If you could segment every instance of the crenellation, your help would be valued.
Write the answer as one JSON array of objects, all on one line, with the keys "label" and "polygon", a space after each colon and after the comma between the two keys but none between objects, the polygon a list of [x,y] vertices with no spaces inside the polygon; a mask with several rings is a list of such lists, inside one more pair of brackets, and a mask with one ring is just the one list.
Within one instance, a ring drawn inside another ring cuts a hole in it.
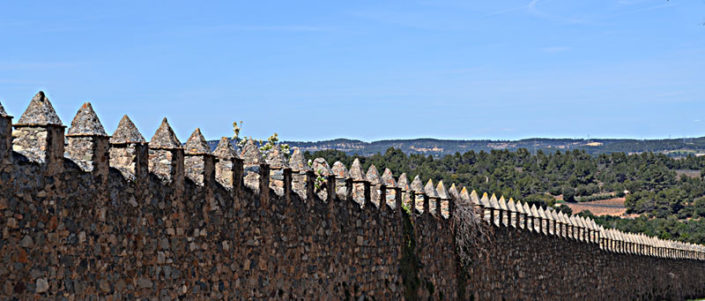
[{"label": "crenellation", "polygon": [[514,228],[518,228],[518,212],[514,201],[511,197],[507,203],[508,213],[508,226]]},{"label": "crenellation", "polygon": [[497,202],[499,210],[499,217],[498,215],[500,225],[504,227],[509,227],[510,217],[509,207],[508,207],[505,199],[504,196],[500,196],[500,197]]},{"label": "crenellation", "polygon": [[415,210],[415,212],[420,213],[428,212],[428,210],[424,211],[428,203],[426,200],[427,196],[424,190],[423,184],[421,181],[420,176],[416,175],[412,181],[410,185],[410,191],[413,192],[410,196],[413,202],[412,210]]},{"label": "crenellation", "polygon": [[494,216],[493,209],[490,203],[490,200],[487,194],[488,193],[483,193],[482,197],[479,200],[480,209],[479,207],[481,213],[481,217],[491,225],[492,224],[494,219],[493,216]]},{"label": "crenellation", "polygon": [[204,187],[208,190],[215,182],[215,160],[206,141],[199,128],[196,128],[189,138],[186,143],[184,152],[185,156],[184,166],[186,174],[186,177],[193,181],[196,185]]},{"label": "crenellation", "polygon": [[437,218],[441,218],[439,212],[440,208],[439,204],[440,202],[440,198],[436,190],[432,179],[429,179],[427,183],[424,187],[424,191],[428,199],[428,210],[423,211]]},{"label": "crenellation", "polygon": [[388,168],[386,168],[383,173],[381,180],[382,185],[381,189],[384,194],[384,201],[390,208],[395,209],[399,208],[396,203],[397,195],[399,188],[397,188],[397,184],[393,176],[392,171]]},{"label": "crenellation", "polygon": [[225,188],[230,190],[233,198],[237,199],[244,184],[243,179],[244,166],[243,161],[238,155],[229,138],[225,137],[221,137],[218,144],[213,152],[215,159],[215,177],[217,182]]},{"label": "crenellation", "polygon": [[109,163],[110,167],[119,170],[123,177],[139,184],[145,184],[149,171],[148,167],[149,163],[149,153],[147,143],[134,124],[127,115],[124,115],[119,123],[117,128],[112,136],[109,140],[110,145],[109,152]]},{"label": "crenellation", "polygon": [[362,207],[364,207],[366,202],[369,201],[369,196],[370,184],[365,178],[365,173],[364,173],[359,159],[357,157],[351,165],[349,170],[349,174],[352,179],[352,196],[354,201],[358,203]]},{"label": "crenellation", "polygon": [[317,178],[320,177],[318,180],[319,182],[319,186],[315,192],[321,200],[325,201],[329,200],[328,187],[328,178],[334,174],[333,173],[329,166],[328,162],[323,158],[315,158],[312,162],[312,168]]},{"label": "crenellation", "polygon": [[381,188],[382,184],[379,173],[375,165],[371,164],[366,174],[365,173],[365,178],[370,184],[370,192],[371,202],[378,208],[382,208],[382,201],[381,197],[382,193]]},{"label": "crenellation", "polygon": [[49,100],[41,90],[32,99],[26,110],[14,126],[12,146],[13,151],[23,156],[32,162],[40,164],[47,174],[58,174],[63,171],[64,157],[64,147],[65,139],[64,134],[65,128],[55,111]]},{"label": "crenellation", "polygon": [[[269,165],[270,171],[269,182],[269,186],[276,194],[281,196],[285,195],[286,191],[286,186],[291,184],[287,184],[286,178],[285,174],[287,170],[291,173],[291,169],[288,167],[288,163],[285,156],[281,151],[279,147],[274,147],[266,156],[265,162]],[[288,200],[291,197],[287,197]]]},{"label": "crenellation", "polygon": [[12,152],[12,122],[13,116],[8,115],[0,102],[0,169],[3,165],[7,165],[11,163],[10,159]]},{"label": "crenellation", "polygon": [[[276,148],[268,151],[264,159],[252,141],[240,160],[229,138],[223,137],[212,154],[198,128],[182,147],[165,119],[149,145],[126,115],[109,141],[91,104],[83,104],[66,135],[66,156],[81,168],[65,160],[66,168],[40,173],[57,158],[42,162],[19,160],[3,173],[19,184],[0,185],[0,256],[0,295],[0,299],[307,299],[553,299],[683,299],[704,295],[705,265],[703,247],[600,227],[593,220],[494,196],[479,198],[477,192],[429,180],[424,188],[418,175],[410,185],[404,173],[395,181],[392,171],[386,168],[380,178],[373,166],[363,175],[359,159],[348,169],[339,161],[331,169],[321,157],[312,161],[313,171],[303,159],[303,154],[296,149],[289,164]],[[487,240],[477,246],[476,258],[466,268],[459,263],[456,242],[457,220],[452,218],[455,206],[472,206],[494,228],[486,232]],[[91,175],[109,166],[99,164],[99,150],[89,143],[104,142],[103,161],[116,170],[104,173],[108,186]],[[38,132],[64,128],[59,124],[19,124],[18,129],[33,128]],[[48,113],[51,106],[42,94],[38,96],[32,112]],[[242,189],[247,169],[257,177],[254,189]],[[295,175],[302,176],[303,197],[292,194]],[[407,296],[409,272],[417,279],[416,291]],[[361,185],[362,204],[353,201],[355,184]],[[54,116],[28,117],[24,120],[56,122]],[[42,155],[59,149],[38,148],[25,151]],[[18,142],[52,135],[16,136]],[[0,121],[12,122],[0,105]],[[412,209],[412,215],[399,209],[405,201]],[[379,191],[377,204],[371,196],[371,186]],[[406,272],[406,260],[413,260],[414,271]],[[646,274],[650,277],[624,277],[625,271],[631,275]],[[10,136],[0,128],[0,140]]]},{"label": "crenellation", "polygon": [[526,214],[527,214],[524,210],[524,209],[523,205],[521,201],[516,201],[515,206],[517,213],[517,218],[516,222],[517,224],[517,228],[520,229],[527,231],[529,230],[527,224],[528,219],[526,218]]},{"label": "crenellation", "polygon": [[348,170],[342,162],[336,161],[333,165],[331,170],[335,177],[336,185],[336,193],[339,199],[348,201],[352,201],[352,180],[349,176]]},{"label": "crenellation", "polygon": [[313,171],[306,161],[303,154],[300,149],[295,147],[292,152],[289,163],[289,166],[292,170],[292,190],[303,200],[312,201],[314,191],[312,186],[313,181],[312,179],[313,175]]},{"label": "crenellation", "polygon": [[495,194],[492,194],[489,200],[489,207],[491,208],[490,215],[490,223],[495,225],[497,227],[501,227],[501,221],[500,223],[501,213],[502,210],[499,205],[498,200]]},{"label": "crenellation", "polygon": [[449,194],[444,185],[443,181],[441,179],[436,186],[436,191],[439,197],[439,201],[437,209],[439,218],[447,219],[450,217],[449,212],[449,208],[451,200]]},{"label": "crenellation", "polygon": [[398,178],[397,185],[398,188],[400,188],[402,196],[402,204],[408,208],[413,209],[412,198],[409,193],[411,188],[410,187],[408,177],[406,173],[402,173]]},{"label": "crenellation", "polygon": [[241,156],[243,160],[243,169],[244,167],[243,177],[245,186],[257,192],[260,192],[260,167],[265,161],[259,148],[251,137],[246,142],[242,149]]},{"label": "crenellation", "polygon": [[104,129],[97,115],[89,102],[82,105],[73,120],[66,136],[65,156],[73,161],[84,171],[92,173],[94,176],[99,177],[101,183],[106,184],[108,179],[109,165],[109,138]]}]

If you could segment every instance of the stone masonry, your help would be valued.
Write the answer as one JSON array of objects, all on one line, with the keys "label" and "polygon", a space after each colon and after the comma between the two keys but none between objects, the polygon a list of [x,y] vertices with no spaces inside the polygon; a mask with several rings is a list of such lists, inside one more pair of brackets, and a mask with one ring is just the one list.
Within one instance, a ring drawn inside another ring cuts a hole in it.
[{"label": "stone masonry", "polygon": [[[64,300],[179,299],[366,299],[387,300],[410,299],[526,299],[679,299],[705,296],[705,254],[702,246],[674,242],[601,228],[589,219],[565,215],[512,200],[470,192],[465,188],[414,179],[385,170],[381,176],[374,166],[364,173],[358,160],[349,169],[338,161],[331,165],[318,157],[310,168],[297,149],[289,161],[279,152],[261,153],[253,141],[248,141],[239,153],[225,137],[212,152],[198,128],[183,146],[165,118],[149,143],[125,115],[112,136],[108,136],[89,102],[81,107],[67,132],[44,92],[37,93],[16,125],[0,104],[0,300],[53,299]],[[454,213],[458,206],[472,207],[490,238],[476,249],[476,257],[468,267],[460,265],[455,236],[459,221]]]}]

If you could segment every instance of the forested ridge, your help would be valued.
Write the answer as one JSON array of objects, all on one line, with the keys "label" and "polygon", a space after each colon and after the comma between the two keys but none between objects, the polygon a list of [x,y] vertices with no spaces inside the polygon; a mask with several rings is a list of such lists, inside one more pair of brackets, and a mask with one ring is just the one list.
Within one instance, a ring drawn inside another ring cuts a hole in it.
[{"label": "forested ridge", "polygon": [[[510,150],[472,151],[439,157],[420,154],[405,154],[401,149],[389,148],[385,152],[369,156],[349,155],[341,151],[329,150],[306,153],[307,158],[323,157],[331,164],[338,160],[349,166],[355,158],[359,158],[365,170],[373,164],[381,171],[389,167],[397,178],[402,173],[407,173],[410,178],[419,175],[424,179],[442,180],[447,184],[456,183],[478,191],[491,193],[544,206],[555,206],[560,210],[570,210],[565,206],[556,203],[557,195],[569,202],[607,198],[626,195],[625,205],[630,213],[639,214],[639,218],[595,217],[596,221],[605,226],[631,232],[640,232],[664,238],[693,242],[705,243],[705,182],[701,175],[705,173],[705,157],[688,156],[675,159],[660,153],[647,152],[639,154],[616,153],[592,155],[583,150],[547,152],[537,151],[534,155],[525,149]],[[592,214],[583,211],[584,216]]]},{"label": "forested ridge", "polygon": [[593,155],[616,152],[635,153],[648,152],[663,153],[673,157],[682,157],[688,154],[705,153],[705,136],[696,138],[654,139],[643,140],[633,139],[605,139],[601,138],[587,139],[552,138],[533,138],[517,140],[457,140],[422,138],[418,139],[404,139],[384,140],[368,142],[351,139],[337,139],[313,142],[293,141],[284,141],[290,146],[312,151],[331,149],[343,151],[350,155],[357,154],[367,156],[383,152],[390,147],[400,149],[408,154],[416,153],[417,154],[432,155],[437,157],[452,154],[457,152],[464,153],[471,150],[478,152],[505,149],[514,151],[524,148],[534,152],[540,150],[545,152],[581,150]]}]

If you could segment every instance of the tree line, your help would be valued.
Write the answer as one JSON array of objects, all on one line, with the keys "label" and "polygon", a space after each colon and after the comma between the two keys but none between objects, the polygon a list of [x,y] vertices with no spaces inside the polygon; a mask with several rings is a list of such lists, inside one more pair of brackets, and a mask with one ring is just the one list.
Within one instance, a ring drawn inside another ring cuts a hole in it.
[{"label": "tree line", "polygon": [[546,153],[540,150],[533,154],[524,148],[515,151],[499,150],[459,153],[436,158],[420,154],[406,154],[399,149],[389,148],[385,152],[369,156],[348,155],[341,151],[327,150],[304,154],[308,158],[324,157],[330,164],[338,160],[349,166],[356,157],[360,160],[365,170],[373,163],[381,173],[386,168],[391,169],[396,177],[406,172],[411,180],[417,174],[423,179],[443,180],[447,184],[455,183],[478,191],[491,193],[544,206],[554,206],[559,195],[567,202],[598,199],[611,195],[626,196],[625,206],[629,212],[641,215],[638,219],[596,218],[598,222],[624,231],[641,232],[666,238],[705,243],[705,209],[705,182],[700,175],[705,174],[705,157],[688,156],[676,159],[657,153],[626,154],[618,153],[591,155],[582,150]]}]

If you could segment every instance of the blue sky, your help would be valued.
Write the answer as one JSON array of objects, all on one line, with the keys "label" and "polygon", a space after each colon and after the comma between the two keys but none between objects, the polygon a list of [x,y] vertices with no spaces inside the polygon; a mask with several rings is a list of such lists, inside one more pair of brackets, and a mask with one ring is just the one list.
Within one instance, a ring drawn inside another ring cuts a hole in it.
[{"label": "blue sky", "polygon": [[705,0],[531,1],[402,1],[99,1],[17,1],[0,3],[0,101],[17,119],[37,90],[45,90],[66,125],[84,101],[91,101],[110,134],[123,114],[129,114],[148,140],[166,115],[183,142],[196,126],[209,138],[232,135],[232,121],[244,120],[243,135],[265,137],[276,131],[285,140],[315,140],[342,137],[366,140],[424,137],[472,139],[512,139],[532,137],[627,137],[639,138],[705,136]]}]

